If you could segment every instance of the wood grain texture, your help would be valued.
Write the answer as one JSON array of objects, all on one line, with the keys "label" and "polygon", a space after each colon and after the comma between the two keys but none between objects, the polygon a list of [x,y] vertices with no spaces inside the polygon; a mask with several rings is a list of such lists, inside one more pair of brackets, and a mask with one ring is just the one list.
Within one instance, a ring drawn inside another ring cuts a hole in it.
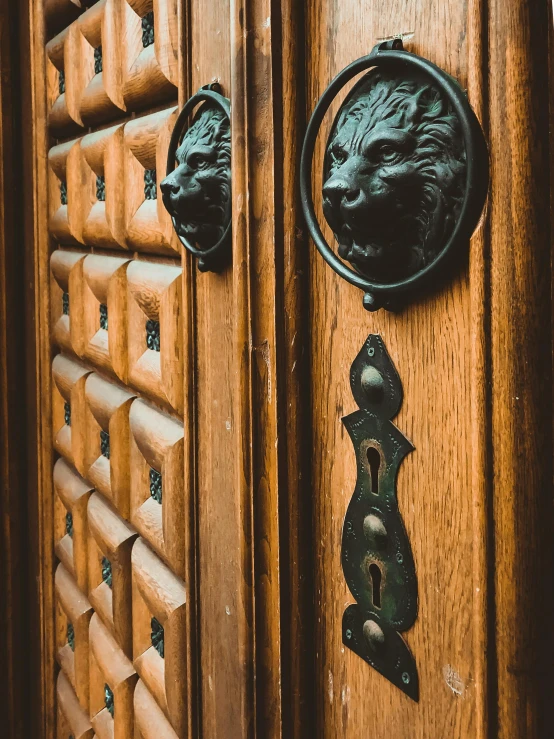
[{"label": "wood grain texture", "polygon": [[[248,737],[253,731],[253,627],[249,415],[250,411],[249,388],[250,379],[247,317],[248,289],[245,259],[244,202],[246,195],[246,164],[233,139],[233,268],[217,274],[195,272],[196,432],[197,517],[199,613],[198,617],[201,711],[200,732],[205,739],[213,739],[229,732],[234,737]],[[233,72],[231,85],[231,35],[239,36],[238,17],[232,18],[229,0],[192,0],[190,7],[190,25],[191,91],[214,80],[219,81],[226,96],[240,84],[238,75]],[[232,126],[244,131],[234,107]]]},{"label": "wood grain texture", "polygon": [[547,3],[528,3],[517,0],[501,3],[489,1],[491,174],[491,321],[494,566],[496,654],[496,695],[498,703],[498,737],[526,736],[532,738],[546,736],[551,732],[550,709],[551,690],[548,676],[553,662],[553,643],[549,625],[553,616],[552,588],[544,587],[552,570],[552,370],[550,188],[549,164],[549,109],[545,91],[550,88],[551,62],[548,58],[548,38],[551,21]]},{"label": "wood grain texture", "polygon": [[[474,585],[474,568],[485,556],[483,545],[484,517],[473,511],[483,505],[484,486],[473,488],[473,480],[482,478],[484,460],[473,455],[478,432],[472,426],[483,418],[482,399],[472,400],[472,348],[475,344],[469,279],[467,269],[440,293],[420,300],[401,313],[368,314],[362,308],[360,292],[335,276],[312,248],[310,289],[311,373],[313,428],[314,545],[315,549],[317,737],[395,736],[399,738],[462,736],[484,737],[485,689],[480,682],[485,674],[480,636],[483,632],[481,600],[482,575]],[[341,643],[342,611],[353,600],[344,580],[340,560],[342,521],[356,481],[356,468],[352,445],[339,419],[356,408],[349,386],[349,367],[369,333],[380,333],[401,377],[405,401],[395,423],[417,448],[401,465],[397,486],[400,509],[413,549],[419,582],[419,616],[406,638],[418,665],[421,693],[419,705],[412,702]],[[309,114],[329,81],[348,63],[369,52],[378,39],[413,33],[405,47],[431,59],[467,87],[469,62],[467,40],[469,24],[480,24],[480,17],[455,1],[438,4],[424,1],[329,4],[310,3],[307,14],[307,34],[310,39],[306,67]],[[324,123],[315,156],[318,173],[313,186],[320,204],[320,165],[331,116]],[[327,239],[333,244],[333,235],[326,226]],[[473,469],[471,459],[482,465]]]},{"label": "wood grain texture", "polygon": [[[65,567],[75,578],[82,593],[88,593],[87,522],[87,504],[94,487],[85,480],[63,459],[58,459],[54,467],[53,479],[55,493],[64,507],[56,507],[56,519],[54,523],[55,533],[54,537],[56,554]],[[72,536],[67,532],[65,518],[67,512],[72,515]]]},{"label": "wood grain texture", "polygon": [[[133,644],[134,666],[147,689],[156,697],[156,701],[180,739],[186,737],[190,720],[187,714],[190,700],[183,688],[187,683],[187,659],[188,641],[186,627],[187,596],[185,586],[154,553],[140,537],[134,545],[132,555],[133,589]],[[152,617],[163,627],[163,658],[158,652],[152,642]]]},{"label": "wood grain texture", "polygon": [[59,739],[66,739],[68,732],[72,732],[75,739],[93,739],[94,735],[93,729],[88,718],[87,712],[81,707],[68,679],[63,672],[60,672],[57,679],[57,702],[59,714],[58,715],[58,732],[55,736]]},{"label": "wood grain texture", "polygon": [[22,411],[25,394],[24,318],[25,314],[25,275],[21,257],[23,212],[21,201],[24,186],[19,160],[21,145],[19,118],[20,114],[17,8],[7,0],[0,1],[0,354],[0,465],[2,470],[0,486],[0,579],[2,586],[0,601],[0,689],[3,732],[7,739],[15,739],[30,732],[29,720],[25,710],[25,694],[28,684],[27,676],[32,656],[26,640],[28,628],[27,579],[27,544],[25,415]]},{"label": "wood grain texture", "polygon": [[[90,705],[91,723],[99,739],[127,739],[133,736],[134,728],[133,694],[137,676],[131,663],[120,649],[110,632],[104,625],[97,614],[93,614],[90,624],[89,635],[91,649],[90,654]],[[108,685],[113,694],[113,717],[110,713],[105,701],[105,685]]]},{"label": "wood grain texture", "polygon": [[[88,570],[89,576],[88,591],[91,604],[113,636],[118,645],[130,660],[132,655],[133,631],[132,633],[131,553],[133,544],[138,534],[98,493],[93,493],[89,499],[87,509],[88,533]],[[111,585],[104,581],[102,571],[104,558],[109,561],[111,570]]]},{"label": "wood grain texture", "polygon": [[45,51],[45,22],[42,3],[19,3],[19,67],[21,74],[21,106],[25,113],[21,120],[22,145],[21,154],[21,168],[27,184],[26,196],[22,202],[22,248],[20,252],[25,265],[26,388],[27,446],[29,533],[27,540],[30,572],[28,582],[29,604],[28,650],[32,654],[33,668],[30,672],[25,701],[36,709],[28,714],[30,736],[55,736],[56,711],[55,704],[56,697],[53,619],[54,556],[53,549],[54,526],[53,522],[54,500],[52,481],[53,451],[51,420],[51,370],[49,268],[50,247],[48,235],[48,211],[47,125]]},{"label": "wood grain texture", "polygon": [[[63,564],[59,564],[56,570],[55,577],[56,596],[59,607],[56,627],[57,641],[57,654],[58,662],[69,680],[82,708],[87,710],[89,702],[89,624],[93,611],[91,605],[85,595],[79,588],[73,577],[65,568]],[[74,630],[74,644],[69,645],[67,638],[69,624]]]}]

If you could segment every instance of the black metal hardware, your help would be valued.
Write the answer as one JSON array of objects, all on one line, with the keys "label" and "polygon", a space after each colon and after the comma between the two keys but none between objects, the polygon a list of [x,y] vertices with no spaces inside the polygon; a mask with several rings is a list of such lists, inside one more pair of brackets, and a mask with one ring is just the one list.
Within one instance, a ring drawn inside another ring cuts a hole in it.
[{"label": "black metal hardware", "polygon": [[104,330],[108,330],[108,308],[106,304],[100,304],[99,308],[100,320],[100,328]]},{"label": "black metal hardware", "polygon": [[142,44],[144,48],[146,48],[154,43],[155,39],[154,32],[154,15],[153,11],[149,11],[141,20],[142,32]]},{"label": "black metal hardware", "polygon": [[103,63],[102,44],[94,49],[94,70],[95,74],[100,74],[103,70]]},{"label": "black metal hardware", "polygon": [[73,518],[72,513],[68,511],[67,513],[66,511],[65,522],[65,528],[66,534],[70,536],[72,539],[73,535]]},{"label": "black metal hardware", "polygon": [[75,651],[75,636],[73,624],[69,623],[67,625],[66,635],[67,641],[72,651]]},{"label": "black metal hardware", "polygon": [[146,344],[148,349],[155,351],[160,352],[161,345],[160,330],[160,325],[159,321],[148,319],[145,324],[146,330]]},{"label": "black metal hardware", "polygon": [[70,307],[69,294],[65,290],[62,294],[62,314],[65,315],[69,315]]},{"label": "black metal hardware", "polygon": [[144,171],[144,189],[145,199],[149,200],[153,200],[157,199],[157,189],[156,185],[157,181],[156,176],[156,169],[148,169]]},{"label": "black metal hardware", "polygon": [[162,494],[163,490],[162,481],[162,477],[160,473],[152,468],[151,467],[149,472],[150,488],[150,494],[153,499],[160,504],[162,503]]},{"label": "black metal hardware", "polygon": [[[463,253],[482,212],[488,187],[488,154],[483,132],[464,92],[455,80],[429,60],[404,50],[400,38],[376,45],[370,54],[350,64],[332,81],[317,103],[307,128],[302,153],[300,179],[302,206],[310,234],[323,258],[340,276],[364,291],[364,307],[369,310],[398,308],[418,291],[436,283]],[[327,143],[323,170],[323,211],[339,245],[338,257],[326,241],[316,217],[311,189],[313,156],[318,132],[327,110],[344,85],[361,72],[371,70],[359,80],[345,98],[333,123]],[[349,261],[353,268],[348,267],[339,256]]]},{"label": "black metal hardware", "polygon": [[59,70],[58,85],[59,95],[61,95],[65,93],[65,75],[64,70]]},{"label": "black metal hardware", "polygon": [[[231,164],[230,101],[221,94],[221,89],[217,82],[202,88],[188,100],[177,119],[168,150],[167,175],[160,185],[164,204],[171,216],[174,228],[182,245],[197,258],[199,271],[221,271],[230,257],[231,235]],[[185,130],[192,112],[201,103],[191,125]]]},{"label": "black metal hardware", "polygon": [[101,455],[110,460],[110,434],[102,429],[100,431],[100,443]]},{"label": "black metal hardware", "polygon": [[111,689],[108,684],[105,684],[104,689],[104,695],[105,705],[108,711],[113,719],[114,713],[114,695]]},{"label": "black metal hardware", "polygon": [[68,401],[64,401],[64,422],[67,426],[71,426],[71,405]]},{"label": "black metal hardware", "polygon": [[96,180],[96,199],[101,202],[105,202],[105,177],[102,175],[97,175]]},{"label": "black metal hardware", "polygon": [[112,572],[112,568],[110,560],[106,557],[102,557],[101,565],[102,569],[102,578],[103,582],[107,584],[111,590],[113,579]]},{"label": "black metal hardware", "polygon": [[68,201],[67,196],[67,183],[64,181],[60,181],[60,201],[62,206],[67,205]]},{"label": "black metal hardware", "polygon": [[164,658],[164,629],[160,622],[154,617],[151,617],[151,641],[152,645],[156,650],[161,657]]},{"label": "black metal hardware", "polygon": [[346,513],[343,530],[341,557],[344,576],[356,603],[348,606],[343,616],[343,643],[414,700],[419,700],[418,674],[413,656],[400,634],[410,628],[416,620],[418,607],[418,593],[415,566],[408,538],[399,512],[396,493],[396,480],[400,463],[414,447],[391,421],[401,408],[403,394],[400,378],[379,335],[370,334],[350,370],[351,389],[359,410],[342,419],[355,448],[358,474],[355,489]]}]

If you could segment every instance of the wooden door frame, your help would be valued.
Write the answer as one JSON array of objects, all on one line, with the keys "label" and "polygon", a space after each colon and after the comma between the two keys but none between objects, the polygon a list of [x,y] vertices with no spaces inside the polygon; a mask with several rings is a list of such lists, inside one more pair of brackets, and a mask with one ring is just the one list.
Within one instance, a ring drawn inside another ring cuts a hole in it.
[{"label": "wooden door frame", "polygon": [[[546,133],[541,90],[548,53],[545,29],[532,24],[538,16],[528,0],[491,0],[471,3],[477,33],[473,87],[482,101],[481,116],[490,132],[492,183],[486,227],[473,245],[472,270],[486,270],[472,298],[477,316],[475,346],[479,372],[472,377],[476,414],[481,420],[477,450],[488,509],[475,510],[475,521],[486,519],[491,572],[483,573],[491,589],[487,596],[488,689],[489,733],[503,727],[506,736],[516,736],[525,715],[513,699],[527,681],[536,692],[524,695],[539,731],[549,684],[533,671],[532,658],[550,655],[551,643],[540,653],[542,626],[529,602],[539,604],[552,563],[551,538],[545,530],[551,519],[551,461],[545,461],[552,449],[551,397],[552,363],[550,278],[551,250],[547,234],[541,231],[548,213],[547,193],[551,187],[547,157],[518,180],[513,171],[526,164],[525,150],[536,151],[535,130]],[[1,146],[5,158],[0,177],[0,207],[4,208],[0,237],[0,285],[2,296],[0,350],[8,360],[2,367],[2,422],[8,430],[0,445],[6,476],[2,496],[2,546],[7,568],[2,574],[10,589],[2,607],[3,624],[10,624],[0,637],[8,656],[1,689],[11,704],[10,727],[13,736],[51,736],[54,707],[54,652],[49,626],[52,622],[52,444],[50,423],[49,244],[45,195],[47,150],[43,11],[41,0],[0,0]],[[311,610],[297,562],[304,561],[303,575],[310,576],[308,547],[300,534],[309,524],[308,485],[298,474],[305,461],[294,441],[305,436],[301,418],[303,381],[292,374],[295,363],[306,368],[301,341],[291,344],[295,331],[305,332],[306,303],[301,300],[306,282],[297,276],[306,265],[298,247],[304,239],[292,232],[300,222],[294,209],[288,216],[289,234],[274,233],[272,239],[280,243],[279,264],[269,281],[275,280],[285,318],[276,320],[275,336],[284,353],[274,366],[285,379],[278,390],[282,410],[291,399],[296,410],[291,418],[274,417],[275,428],[283,431],[278,482],[283,494],[265,501],[251,516],[263,536],[267,515],[277,512],[282,523],[291,525],[291,536],[278,532],[279,562],[286,574],[280,601],[299,596],[290,619],[281,612],[278,633],[285,636],[276,663],[290,666],[291,682],[281,686],[280,709],[289,700],[291,736],[300,737],[313,708],[303,706],[299,691],[309,683],[309,659],[297,659],[302,637],[309,639],[310,623],[303,623],[304,632],[295,631],[300,618]],[[296,187],[297,148],[305,111],[296,71],[300,66],[296,48],[303,18],[295,18],[298,3],[288,0],[279,7],[280,29],[275,31],[269,68],[273,70],[272,144],[291,155],[277,170],[272,196],[280,214]],[[253,30],[277,5],[268,0],[255,9],[249,0],[233,2],[236,56],[234,106],[242,115],[243,135],[254,115],[248,104],[249,84],[262,86],[264,67],[252,40],[241,26],[245,18]],[[238,260],[247,277],[236,286],[236,300],[247,308],[240,332],[248,361],[243,368],[248,385],[240,389],[242,423],[247,423],[252,398],[264,383],[253,371],[248,343],[253,334],[252,315],[264,300],[249,281],[260,261],[253,211],[240,212],[251,241]],[[252,501],[256,476],[263,476],[263,457],[272,439],[260,438],[249,470],[255,478],[241,481],[244,501]],[[521,560],[504,545],[523,532],[536,546]],[[246,151],[241,151],[244,181],[254,181],[260,192],[265,184],[260,170],[251,170]],[[516,104],[510,94],[518,94],[519,113],[505,133],[505,106]],[[508,39],[518,53],[518,66],[506,69],[504,53]],[[18,80],[21,95],[18,102],[6,82],[8,73]],[[254,570],[263,568],[263,550],[249,551]],[[502,210],[519,213],[515,232]],[[286,124],[276,123],[279,106],[287,107]],[[526,583],[524,592],[514,593],[509,585],[516,580]],[[521,385],[531,391],[514,399],[514,389]],[[11,317],[25,315],[25,332]],[[536,96],[527,94],[529,78],[539,91]],[[258,708],[275,698],[261,693]],[[262,325],[254,345],[263,347]],[[511,17],[523,19],[517,29],[509,23]],[[10,39],[19,38],[19,49],[8,43]],[[239,443],[248,448],[248,432]],[[516,613],[517,634],[510,629]],[[20,721],[30,721],[22,734]],[[21,127],[13,126],[12,110]],[[549,614],[553,604],[543,604]]]},{"label": "wooden door frame", "polygon": [[0,605],[0,691],[4,729],[10,739],[31,735],[29,718],[27,689],[32,671],[33,650],[29,648],[28,637],[30,625],[28,525],[26,464],[28,459],[26,440],[27,427],[25,395],[26,342],[25,328],[25,284],[22,223],[25,183],[21,166],[22,140],[20,125],[22,108],[19,92],[21,70],[17,40],[19,27],[19,6],[7,0],[0,0],[0,356],[0,470],[0,581],[3,585]]}]

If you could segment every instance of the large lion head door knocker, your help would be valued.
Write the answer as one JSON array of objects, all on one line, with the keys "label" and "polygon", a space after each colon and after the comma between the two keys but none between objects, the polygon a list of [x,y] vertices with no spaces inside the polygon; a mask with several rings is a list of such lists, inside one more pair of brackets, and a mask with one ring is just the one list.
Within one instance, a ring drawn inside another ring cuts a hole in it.
[{"label": "large lion head door knocker", "polygon": [[[395,308],[407,302],[416,291],[436,281],[464,250],[481,214],[488,186],[488,154],[482,131],[463,91],[455,80],[426,59],[404,51],[400,39],[376,46],[370,55],[351,64],[334,79],[318,102],[307,130],[302,156],[301,177],[302,202],[307,223],[317,247],[329,264],[343,277],[365,291],[364,304],[367,309]],[[334,233],[338,246],[338,257],[326,242],[315,216],[311,191],[312,161],[317,134],[325,114],[336,95],[346,83],[360,72],[370,67],[369,72],[354,85],[341,106],[333,123],[327,143],[323,167],[322,203],[324,216]]]},{"label": "large lion head door knocker", "polygon": [[[176,233],[183,246],[198,259],[198,268],[202,271],[219,271],[225,266],[230,255],[231,241],[231,158],[230,107],[229,100],[221,95],[219,85],[214,83],[203,88],[188,101],[179,115],[171,139],[168,153],[167,176],[161,183],[164,204],[171,216]],[[187,129],[189,118],[198,106],[191,124]]]},{"label": "large lion head door knocker", "polygon": [[[483,208],[488,186],[488,155],[483,133],[462,89],[455,80],[426,59],[404,51],[400,39],[377,45],[369,55],[352,63],[333,80],[318,102],[307,129],[301,158],[301,193],[303,210],[311,236],[326,262],[342,277],[364,291],[363,306],[369,310],[402,308],[423,289],[437,286],[464,254]],[[354,600],[343,613],[342,633],[343,643],[412,699],[419,700],[419,679],[416,660],[403,636],[415,623],[418,611],[418,588],[416,564],[397,501],[397,474],[404,457],[416,448],[393,423],[403,401],[402,382],[380,335],[370,334],[350,368],[350,386],[358,409],[342,419],[356,452],[357,483],[345,513],[340,560],[346,582]],[[325,114],[344,85],[368,69],[347,94],[331,126],[323,160],[321,203],[324,217],[334,233],[338,254],[328,245],[316,218],[312,195],[312,162],[317,135]]]}]

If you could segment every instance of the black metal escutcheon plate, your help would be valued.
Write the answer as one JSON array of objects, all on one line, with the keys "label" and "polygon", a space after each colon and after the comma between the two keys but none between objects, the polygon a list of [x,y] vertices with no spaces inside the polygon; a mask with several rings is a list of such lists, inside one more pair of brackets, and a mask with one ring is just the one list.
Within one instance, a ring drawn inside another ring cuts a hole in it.
[{"label": "black metal escutcheon plate", "polygon": [[357,464],[357,483],[346,513],[343,530],[341,557],[345,578],[356,603],[349,606],[343,615],[343,643],[415,701],[419,699],[418,675],[414,658],[400,633],[409,629],[417,619],[418,595],[415,566],[408,538],[399,512],[396,494],[396,478],[401,461],[415,448],[392,422],[402,405],[402,387],[399,376],[379,335],[371,334],[352,364],[350,375],[351,389],[359,410],[342,419],[355,448]]}]

